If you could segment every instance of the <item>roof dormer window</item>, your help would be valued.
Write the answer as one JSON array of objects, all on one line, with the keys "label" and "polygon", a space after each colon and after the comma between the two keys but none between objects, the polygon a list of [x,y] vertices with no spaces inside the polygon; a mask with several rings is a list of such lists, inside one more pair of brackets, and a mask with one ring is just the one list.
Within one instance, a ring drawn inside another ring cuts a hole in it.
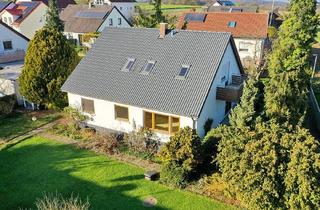
[{"label": "roof dormer window", "polygon": [[148,60],[144,67],[143,68],[141,72],[141,74],[149,74],[152,70],[156,62],[154,61]]},{"label": "roof dormer window", "polygon": [[122,71],[128,72],[131,71],[133,66],[135,62],[135,58],[128,58],[126,63],[122,69]]}]

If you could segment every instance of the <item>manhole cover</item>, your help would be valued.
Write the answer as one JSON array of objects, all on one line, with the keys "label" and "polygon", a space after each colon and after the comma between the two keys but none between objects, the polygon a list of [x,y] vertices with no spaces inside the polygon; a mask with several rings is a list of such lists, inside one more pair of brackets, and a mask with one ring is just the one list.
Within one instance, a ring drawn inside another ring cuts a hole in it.
[{"label": "manhole cover", "polygon": [[150,197],[145,198],[143,202],[143,205],[147,207],[152,207],[156,205],[157,203],[157,199],[155,198],[150,196]]}]

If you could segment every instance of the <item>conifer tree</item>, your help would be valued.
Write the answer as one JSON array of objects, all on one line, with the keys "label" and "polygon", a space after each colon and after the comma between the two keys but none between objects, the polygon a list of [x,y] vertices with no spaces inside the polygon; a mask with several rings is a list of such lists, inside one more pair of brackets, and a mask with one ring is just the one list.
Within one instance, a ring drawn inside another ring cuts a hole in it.
[{"label": "conifer tree", "polygon": [[76,52],[70,42],[66,39],[62,33],[48,28],[44,28],[36,32],[33,39],[29,42],[29,46],[25,58],[25,64],[19,79],[21,93],[27,100],[38,104],[45,105],[49,108],[61,108],[66,105],[66,94],[61,92],[61,87],[75,67],[78,62],[78,57]]},{"label": "conifer tree", "polygon": [[293,125],[291,126],[301,125],[303,121],[307,105],[307,88],[309,80],[309,73],[310,68],[309,63],[309,57],[311,53],[311,45],[314,39],[318,22],[318,18],[316,14],[316,0],[292,0],[290,6],[290,10],[285,19],[280,29],[278,38],[274,44],[273,51],[269,58],[268,68],[270,77],[270,82],[266,89],[266,115],[277,122],[286,126]]},{"label": "conifer tree", "polygon": [[59,12],[57,6],[57,0],[49,0],[49,5],[46,17],[46,22],[45,27],[48,28],[56,30],[60,32],[63,32],[64,28],[64,24],[63,23],[60,19],[59,16]]},{"label": "conifer tree", "polygon": [[262,109],[263,105],[263,97],[262,88],[260,87],[260,83],[256,80],[252,78],[249,78],[249,79],[245,81],[243,92],[240,103],[231,111],[230,118],[229,117],[230,125],[234,127],[240,128],[247,127],[247,126],[251,127],[255,125],[255,120],[259,115]]}]

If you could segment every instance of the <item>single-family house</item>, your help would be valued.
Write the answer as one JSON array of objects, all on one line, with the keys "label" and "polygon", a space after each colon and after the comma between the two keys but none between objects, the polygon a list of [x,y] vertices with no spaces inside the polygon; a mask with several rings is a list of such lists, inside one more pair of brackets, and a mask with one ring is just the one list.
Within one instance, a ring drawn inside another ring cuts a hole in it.
[{"label": "single-family house", "polygon": [[205,31],[228,32],[232,33],[240,58],[244,67],[248,68],[260,66],[265,49],[269,46],[268,43],[268,14],[264,13],[249,13],[239,12],[235,13],[217,12],[212,12],[198,13],[192,12],[194,13],[186,13],[180,16],[177,26],[178,29],[196,30]]},{"label": "single-family house", "polygon": [[15,96],[19,105],[26,105],[27,102],[22,97],[19,92],[19,86],[17,80],[22,70],[26,50],[27,50],[29,39],[20,33],[10,27],[1,21],[0,22],[0,97],[8,95],[15,95]]},{"label": "single-family house", "polygon": [[118,8],[110,6],[104,5],[97,6],[85,5],[69,5],[60,13],[60,17],[64,24],[64,33],[67,38],[73,40],[78,44],[82,44],[82,38],[83,34],[103,31],[107,27],[131,27],[131,23],[122,15]]},{"label": "single-family house", "polygon": [[104,31],[87,55],[76,68],[62,87],[62,91],[68,93],[69,105],[79,109],[92,116],[92,120],[87,123],[91,126],[103,128],[120,132],[129,132],[136,128],[144,127],[153,130],[164,142],[181,128],[188,126],[195,129],[202,138],[205,134],[204,125],[209,118],[213,120],[212,126],[217,126],[236,103],[241,93],[242,69],[231,33],[188,31],[182,30],[178,31],[166,29],[166,24],[160,24],[160,29],[134,28],[109,28]]},{"label": "single-family house", "polygon": [[0,63],[6,63],[16,61],[24,60],[25,55],[28,45],[29,39],[22,34],[18,32],[4,23],[0,20]]},{"label": "single-family house", "polygon": [[205,7],[206,8],[206,12],[250,12],[257,13],[259,11],[259,7],[257,6],[214,6],[214,4],[210,4]]},{"label": "single-family house", "polygon": [[[66,8],[69,4],[76,4],[75,0],[56,0],[58,10],[61,11]],[[15,2],[21,2],[30,1],[28,2],[35,1],[42,1],[45,5],[49,6],[49,0],[18,0]]]},{"label": "single-family house", "polygon": [[3,10],[0,14],[2,21],[17,31],[21,33],[30,39],[34,36],[35,32],[43,27],[46,21],[46,16],[47,6],[40,1],[27,2],[21,1],[22,2],[12,3]]},{"label": "single-family house", "polygon": [[93,0],[93,4],[96,5],[103,5],[116,6],[120,11],[127,19],[131,21],[133,16],[135,12],[135,7],[136,1],[134,0]]},{"label": "single-family house", "polygon": [[211,5],[216,7],[223,6],[230,6],[228,7],[233,6],[234,6],[234,3],[232,1],[228,0],[217,0]]}]

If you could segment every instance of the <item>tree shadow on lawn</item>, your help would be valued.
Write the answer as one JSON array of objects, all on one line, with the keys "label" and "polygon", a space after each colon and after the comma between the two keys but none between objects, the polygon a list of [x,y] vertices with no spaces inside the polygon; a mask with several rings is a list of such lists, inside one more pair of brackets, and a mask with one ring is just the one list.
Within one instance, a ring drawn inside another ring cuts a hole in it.
[{"label": "tree shadow on lawn", "polygon": [[[87,151],[76,149],[69,145],[63,145],[34,138],[8,149],[0,151],[0,209],[17,209],[21,208],[25,209],[34,208],[36,200],[43,197],[44,193],[60,193],[65,197],[75,196],[79,195],[82,201],[88,199],[91,209],[108,209],[112,210],[133,209],[133,210],[148,209],[142,205],[142,198],[148,193],[144,190],[139,190],[135,191],[140,185],[143,179],[142,171],[131,166],[114,161]],[[150,209],[165,210],[166,209],[159,206],[155,206]],[[160,189],[153,192],[154,194],[161,193],[163,189]],[[118,179],[116,173],[119,173]]]}]

